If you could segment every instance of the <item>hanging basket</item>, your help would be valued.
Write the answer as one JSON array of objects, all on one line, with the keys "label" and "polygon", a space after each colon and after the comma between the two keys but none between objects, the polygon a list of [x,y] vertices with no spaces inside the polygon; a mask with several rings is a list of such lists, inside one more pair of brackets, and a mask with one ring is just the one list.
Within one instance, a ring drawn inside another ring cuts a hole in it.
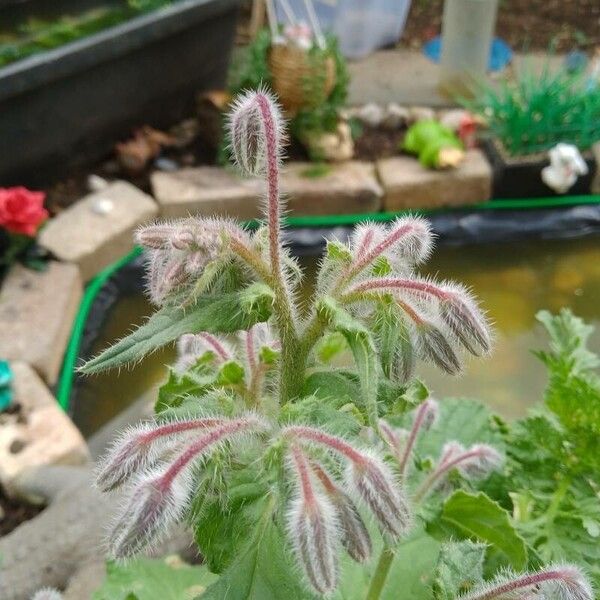
[{"label": "hanging basket", "polygon": [[280,102],[288,116],[294,116],[300,109],[315,106],[327,99],[336,84],[336,73],[335,62],[332,56],[311,55],[302,49],[283,44],[272,45],[269,54],[269,67],[272,78],[272,86],[279,98]]}]

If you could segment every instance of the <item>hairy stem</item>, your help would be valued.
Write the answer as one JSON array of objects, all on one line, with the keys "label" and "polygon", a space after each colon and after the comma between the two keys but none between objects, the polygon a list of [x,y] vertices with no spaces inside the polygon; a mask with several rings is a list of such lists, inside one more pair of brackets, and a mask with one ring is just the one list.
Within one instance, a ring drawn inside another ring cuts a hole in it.
[{"label": "hairy stem", "polygon": [[389,547],[385,545],[381,553],[366,596],[366,600],[379,600],[389,573],[394,557],[394,551]]}]

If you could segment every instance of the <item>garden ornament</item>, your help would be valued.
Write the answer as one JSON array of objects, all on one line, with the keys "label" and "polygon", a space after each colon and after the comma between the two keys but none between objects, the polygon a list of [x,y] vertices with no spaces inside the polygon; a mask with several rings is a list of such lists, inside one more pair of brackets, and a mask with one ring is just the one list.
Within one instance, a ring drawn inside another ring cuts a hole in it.
[{"label": "garden ornament", "polygon": [[424,167],[438,169],[456,167],[464,158],[464,152],[463,145],[453,131],[435,120],[428,120],[415,123],[407,130],[402,149],[410,153],[417,155],[420,162]]},{"label": "garden ornament", "polygon": [[550,165],[543,169],[541,175],[542,181],[549,187],[559,194],[565,194],[575,183],[579,176],[588,174],[588,168],[579,151],[575,145],[560,143],[548,151],[550,161]]}]

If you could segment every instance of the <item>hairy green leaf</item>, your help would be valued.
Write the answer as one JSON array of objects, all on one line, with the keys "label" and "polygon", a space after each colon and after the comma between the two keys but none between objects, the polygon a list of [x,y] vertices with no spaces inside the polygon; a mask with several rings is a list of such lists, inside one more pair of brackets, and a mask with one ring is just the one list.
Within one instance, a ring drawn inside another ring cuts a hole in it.
[{"label": "hairy green leaf", "polygon": [[435,573],[435,580],[433,584],[433,593],[435,600],[455,600],[459,595],[467,592],[483,579],[483,566],[486,550],[485,544],[475,543],[467,540],[458,542],[448,542],[442,546]]},{"label": "hairy green leaf", "polygon": [[332,298],[324,298],[318,308],[319,312],[326,321],[331,329],[340,333],[344,336],[351,350],[357,369],[361,387],[362,403],[371,426],[377,427],[379,414],[377,403],[378,377],[377,355],[370,331],[359,321],[342,308]]},{"label": "hairy green leaf", "polygon": [[192,566],[185,564],[178,556],[172,556],[164,559],[156,559],[140,558],[124,564],[112,562],[107,563],[107,575],[103,584],[93,595],[93,600],[191,600],[200,595],[217,579],[216,575],[210,573],[205,566]]},{"label": "hairy green leaf", "polygon": [[139,360],[149,353],[175,340],[183,334],[203,332],[220,333],[229,333],[249,328],[258,322],[266,321],[271,314],[272,296],[267,288],[261,295],[254,290],[200,298],[194,306],[184,310],[178,307],[167,306],[154,313],[147,322],[132,333],[87,362],[81,369],[86,375],[117,367]]},{"label": "hairy green leaf", "polygon": [[495,565],[509,566],[517,570],[523,569],[527,563],[527,549],[523,538],[519,535],[511,522],[509,513],[482,492],[474,494],[459,490],[451,495],[444,503],[440,514],[437,520],[428,524],[428,531],[439,539],[468,539],[488,544],[488,559]]}]

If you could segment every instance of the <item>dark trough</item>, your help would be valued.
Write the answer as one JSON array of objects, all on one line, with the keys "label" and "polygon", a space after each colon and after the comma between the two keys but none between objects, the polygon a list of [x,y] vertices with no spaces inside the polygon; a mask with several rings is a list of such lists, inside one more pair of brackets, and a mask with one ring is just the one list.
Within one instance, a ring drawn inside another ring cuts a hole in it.
[{"label": "dark trough", "polygon": [[[514,158],[506,156],[500,149],[496,141],[492,139],[484,139],[482,143],[482,147],[492,167],[493,175],[492,197],[509,199],[522,198],[541,198],[558,195],[541,180],[541,170],[550,164],[545,154]],[[597,166],[591,152],[585,152],[583,157],[587,164],[589,171],[587,175],[580,177],[569,191],[567,195],[589,195],[591,191],[591,186]]]},{"label": "dark trough", "polygon": [[167,7],[131,20],[80,40],[8,65],[0,70],[0,185],[39,185],[74,168],[86,166],[106,155],[116,141],[128,135],[132,128],[145,124],[162,127],[193,113],[195,92],[223,87],[235,33],[238,0],[181,0]]}]

